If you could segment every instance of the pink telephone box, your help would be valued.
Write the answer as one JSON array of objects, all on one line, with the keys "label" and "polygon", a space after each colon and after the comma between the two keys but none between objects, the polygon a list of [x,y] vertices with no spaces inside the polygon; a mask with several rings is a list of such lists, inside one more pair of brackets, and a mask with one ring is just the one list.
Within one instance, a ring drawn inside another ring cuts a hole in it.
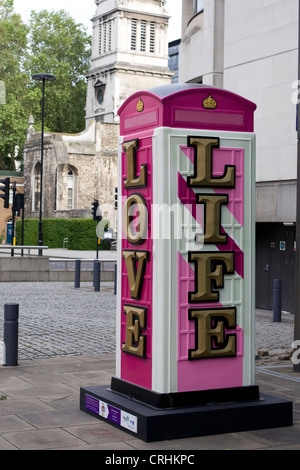
[{"label": "pink telephone box", "polygon": [[[116,351],[116,373],[111,382],[111,389],[85,391],[85,409],[147,441],[243,429],[257,429],[268,422],[270,408],[280,406],[283,413],[273,409],[279,424],[290,422],[291,410],[289,402],[271,404],[269,408],[265,407],[268,401],[261,401],[259,390],[255,383],[255,294],[254,290],[255,218],[255,151],[254,118],[255,104],[231,92],[200,85],[184,84],[165,86],[136,93],[126,100],[120,109],[118,233],[118,281]],[[211,402],[222,403],[223,411],[218,408],[206,406]],[[230,424],[224,417],[229,411],[231,417]]]},{"label": "pink telephone box", "polygon": [[[254,385],[254,250],[255,138],[253,131],[254,104],[232,93],[207,87],[185,85],[158,88],[131,96],[120,109],[119,187],[121,193],[119,239],[120,245],[119,262],[120,266],[118,316],[120,331],[118,341],[118,375],[122,379],[150,390],[162,393],[231,388]],[[132,294],[133,285],[139,295]]]}]

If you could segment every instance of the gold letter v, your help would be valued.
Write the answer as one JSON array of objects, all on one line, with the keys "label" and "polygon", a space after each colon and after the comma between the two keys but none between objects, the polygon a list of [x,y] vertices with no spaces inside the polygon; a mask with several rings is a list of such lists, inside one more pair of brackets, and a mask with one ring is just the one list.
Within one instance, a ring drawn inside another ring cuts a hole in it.
[{"label": "gold letter v", "polygon": [[[145,268],[146,268],[146,263],[149,259],[149,251],[139,251],[123,250],[123,257],[125,260],[127,269],[129,286],[130,290],[130,294],[131,298],[138,300],[140,299],[143,285]],[[137,270],[136,267],[136,261],[137,263]]]}]

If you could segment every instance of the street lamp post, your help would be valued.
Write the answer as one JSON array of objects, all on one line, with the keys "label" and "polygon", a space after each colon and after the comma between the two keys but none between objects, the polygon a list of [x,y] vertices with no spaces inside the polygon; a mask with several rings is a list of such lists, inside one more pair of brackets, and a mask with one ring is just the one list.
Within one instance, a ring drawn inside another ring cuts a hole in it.
[{"label": "street lamp post", "polygon": [[[43,189],[43,168],[44,146],[44,128],[45,94],[45,81],[56,81],[56,76],[46,73],[40,73],[32,76],[32,79],[43,82],[42,97],[42,120],[41,143],[41,160],[40,183],[40,196],[39,219],[39,236],[38,245],[41,246],[43,245],[42,218],[42,211]],[[42,256],[42,250],[39,250],[39,255]]]},{"label": "street lamp post", "polygon": [[[295,295],[294,318],[294,340],[297,341],[300,339],[300,291],[299,287],[300,283],[300,105],[298,102],[297,111],[297,183],[296,226],[296,249],[295,284]],[[300,90],[300,21],[300,0],[298,2],[298,93]],[[300,372],[300,364],[293,363],[293,370],[296,372]],[[299,92],[298,94],[298,101],[299,99]]]}]

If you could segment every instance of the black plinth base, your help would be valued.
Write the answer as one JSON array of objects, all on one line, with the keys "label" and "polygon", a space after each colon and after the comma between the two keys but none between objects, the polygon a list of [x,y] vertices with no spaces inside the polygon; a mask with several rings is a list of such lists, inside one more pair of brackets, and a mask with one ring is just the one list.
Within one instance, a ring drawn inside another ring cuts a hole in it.
[{"label": "black plinth base", "polygon": [[[256,387],[250,391],[254,398],[250,400],[221,403],[209,403],[196,405],[194,402],[184,406],[174,406],[158,407],[138,400],[129,395],[114,390],[109,386],[80,388],[80,409],[85,412],[118,428],[146,442],[150,442],[182,438],[264,429],[289,426],[293,424],[292,402],[271,396],[262,394],[256,398]],[[116,387],[120,389],[120,382]],[[128,385],[125,383],[125,391]]]},{"label": "black plinth base", "polygon": [[169,408],[190,406],[194,405],[196,406],[210,404],[246,401],[259,400],[259,386],[249,386],[208,390],[189,391],[189,392],[160,393],[152,391],[115,377],[113,377],[111,381],[111,390],[131,398],[133,400],[141,402],[144,404],[153,406],[157,408]]}]

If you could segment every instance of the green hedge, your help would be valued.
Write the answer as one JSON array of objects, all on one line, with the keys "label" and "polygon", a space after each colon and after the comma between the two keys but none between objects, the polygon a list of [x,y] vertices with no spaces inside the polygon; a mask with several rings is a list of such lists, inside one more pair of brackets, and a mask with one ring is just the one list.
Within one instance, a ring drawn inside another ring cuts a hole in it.
[{"label": "green hedge", "polygon": [[[97,223],[92,219],[43,219],[43,244],[51,248],[63,248],[63,241],[66,237],[68,240],[66,247],[71,250],[95,250],[97,246],[97,240],[96,229]],[[24,245],[38,245],[38,233],[39,219],[24,219]],[[16,223],[16,229],[17,245],[22,245],[22,223],[20,219]],[[109,249],[109,242],[101,240],[100,242],[99,249]]]}]

